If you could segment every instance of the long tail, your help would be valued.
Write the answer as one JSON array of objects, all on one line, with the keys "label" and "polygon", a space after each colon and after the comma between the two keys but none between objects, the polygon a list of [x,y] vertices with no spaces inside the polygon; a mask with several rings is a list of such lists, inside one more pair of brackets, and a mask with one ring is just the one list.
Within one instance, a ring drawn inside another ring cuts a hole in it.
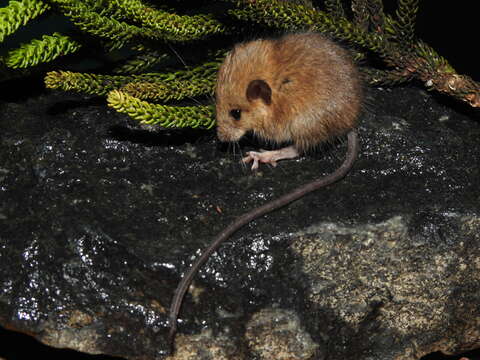
[{"label": "long tail", "polygon": [[311,192],[340,180],[348,173],[357,157],[359,150],[359,143],[357,131],[353,128],[348,134],[348,147],[345,159],[341,166],[331,174],[301,186],[275,200],[269,202],[237,218],[216,237],[213,241],[195,261],[182,279],[177,287],[171,304],[169,318],[170,330],[168,340],[171,353],[174,353],[174,341],[177,329],[177,319],[185,294],[198,270],[219,247],[228,238],[239,229],[253,220],[290,203],[302,197]]}]

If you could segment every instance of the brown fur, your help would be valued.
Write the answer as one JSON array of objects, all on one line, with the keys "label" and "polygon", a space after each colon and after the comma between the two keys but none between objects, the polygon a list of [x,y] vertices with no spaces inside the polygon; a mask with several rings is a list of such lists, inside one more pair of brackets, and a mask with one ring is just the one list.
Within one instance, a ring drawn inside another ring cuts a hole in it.
[{"label": "brown fur", "polygon": [[[355,126],[361,106],[362,94],[359,75],[347,51],[319,34],[312,33],[286,35],[276,40],[262,39],[237,45],[226,57],[218,73],[216,92],[217,131],[220,141],[237,141],[248,131],[253,130],[255,134],[265,139],[276,142],[292,141],[299,151],[304,151],[326,140],[343,134]],[[247,96],[247,88],[253,80],[264,80],[271,88],[271,104],[266,104],[261,97],[248,101]],[[230,114],[231,109],[241,109],[241,120],[234,120]]]}]

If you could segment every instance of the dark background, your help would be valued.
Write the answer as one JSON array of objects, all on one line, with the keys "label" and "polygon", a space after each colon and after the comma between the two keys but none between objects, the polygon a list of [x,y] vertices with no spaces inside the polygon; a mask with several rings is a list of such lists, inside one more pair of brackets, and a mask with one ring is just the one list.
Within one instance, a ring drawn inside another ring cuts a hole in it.
[{"label": "dark background", "polygon": [[[468,0],[446,1],[434,1],[420,0],[420,6],[416,28],[418,37],[430,45],[441,55],[445,57],[458,73],[469,75],[476,81],[480,81],[480,70],[479,66],[480,54],[478,47],[479,42],[478,37],[480,30],[478,6],[478,2]],[[395,3],[397,1],[387,0],[388,3]]]}]

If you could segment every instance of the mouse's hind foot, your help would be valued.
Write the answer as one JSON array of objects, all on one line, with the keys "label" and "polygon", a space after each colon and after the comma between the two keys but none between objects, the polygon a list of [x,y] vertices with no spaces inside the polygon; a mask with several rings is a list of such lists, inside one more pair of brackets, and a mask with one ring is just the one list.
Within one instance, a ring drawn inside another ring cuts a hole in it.
[{"label": "mouse's hind foot", "polygon": [[278,160],[291,159],[299,156],[299,152],[294,145],[280,149],[268,151],[260,150],[260,152],[254,151],[247,152],[247,156],[242,159],[242,162],[247,163],[253,162],[251,169],[254,170],[258,169],[260,163],[265,163],[270,164],[275,167]]}]

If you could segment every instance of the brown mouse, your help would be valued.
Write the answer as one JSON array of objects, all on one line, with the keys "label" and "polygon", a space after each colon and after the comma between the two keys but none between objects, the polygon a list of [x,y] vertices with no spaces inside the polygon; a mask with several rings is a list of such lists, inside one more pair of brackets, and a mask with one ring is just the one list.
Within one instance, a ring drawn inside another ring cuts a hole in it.
[{"label": "brown mouse", "polygon": [[261,39],[236,45],[226,57],[218,72],[216,90],[217,136],[222,141],[237,141],[248,132],[253,132],[256,136],[274,143],[292,142],[292,145],[278,150],[247,153],[244,162],[253,162],[252,169],[257,169],[260,163],[269,163],[275,166],[278,160],[293,158],[325,141],[348,134],[348,148],[346,158],[342,165],[331,174],[304,185],[239,217],[219,234],[191,266],[177,287],[170,309],[170,330],[169,339],[172,350],[177,324],[177,319],[183,298],[197,272],[213,252],[238,229],[255,219],[298,199],[306,194],[343,178],[351,168],[358,154],[359,142],[355,128],[362,103],[362,88],[359,74],[347,51],[322,35],[315,33],[287,34],[277,39]]}]

